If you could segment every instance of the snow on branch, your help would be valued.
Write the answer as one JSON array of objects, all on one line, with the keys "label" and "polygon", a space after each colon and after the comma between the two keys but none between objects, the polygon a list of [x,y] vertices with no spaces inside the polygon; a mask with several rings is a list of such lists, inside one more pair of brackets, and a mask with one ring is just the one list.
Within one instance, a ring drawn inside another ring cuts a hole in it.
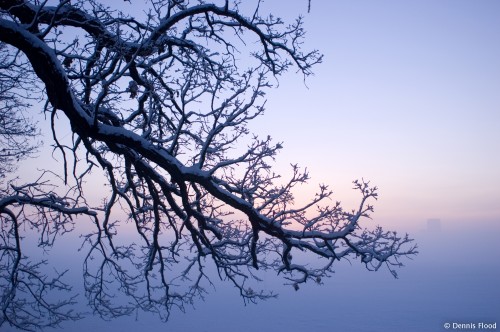
[{"label": "snow on branch", "polygon": [[[55,7],[37,1],[3,0],[0,4],[0,42],[25,63],[46,89],[40,91],[22,83],[20,87],[37,93],[47,101],[45,111],[53,118],[64,115],[69,121],[73,137],[69,145],[59,142],[57,123],[52,121],[54,145],[65,161],[62,168],[64,183],[69,184],[68,173],[76,185],[71,194],[61,195],[42,190],[44,182],[12,187],[10,194],[0,198],[0,211],[16,230],[15,223],[29,217],[11,214],[7,207],[31,206],[44,215],[43,222],[47,227],[71,226],[73,215],[88,215],[95,229],[84,237],[84,248],[88,250],[84,263],[84,285],[89,303],[95,312],[107,318],[129,314],[138,308],[157,313],[166,320],[173,308],[181,309],[204,295],[211,279],[210,271],[237,287],[244,300],[250,302],[276,296],[273,292],[258,291],[259,273],[273,272],[281,275],[296,289],[307,280],[320,283],[333,272],[336,261],[358,257],[367,268],[376,270],[385,265],[394,274],[402,258],[417,254],[412,240],[378,228],[370,231],[361,225],[373,210],[372,201],[377,198],[377,189],[364,180],[354,182],[354,189],[360,192],[360,204],[355,210],[345,210],[340,202],[332,202],[333,194],[327,185],[321,185],[309,202],[299,206],[293,194],[310,179],[308,172],[296,165],[291,165],[291,176],[287,179],[273,171],[273,162],[283,143],[252,135],[247,125],[265,111],[265,93],[284,72],[295,66],[306,77],[323,56],[317,51],[303,52],[302,44],[305,33],[301,17],[288,26],[274,15],[263,16],[259,7],[246,16],[235,2],[227,1],[222,5],[201,1],[150,1],[143,15],[136,16],[109,8],[99,1],[62,1]],[[85,204],[85,182],[97,168],[102,169],[109,192],[101,206],[93,208]],[[133,225],[136,241],[126,242],[119,237],[126,223]],[[130,301],[114,303],[115,293],[123,293]],[[116,218],[123,210],[127,220]],[[9,252],[11,245],[6,243],[2,250]],[[20,239],[10,233],[7,239]]]}]

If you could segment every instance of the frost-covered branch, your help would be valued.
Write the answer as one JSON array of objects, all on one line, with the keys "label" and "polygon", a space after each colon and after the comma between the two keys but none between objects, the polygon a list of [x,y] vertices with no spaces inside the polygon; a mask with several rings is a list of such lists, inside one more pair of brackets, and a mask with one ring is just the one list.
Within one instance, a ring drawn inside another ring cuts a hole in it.
[{"label": "frost-covered branch", "polygon": [[[249,133],[248,124],[265,111],[265,92],[288,68],[295,67],[306,77],[322,58],[318,51],[304,52],[301,47],[304,36],[302,18],[289,25],[273,15],[263,16],[259,7],[246,16],[236,2],[210,3],[203,1],[151,1],[142,18],[108,8],[97,1],[63,1],[54,7],[32,1],[4,0],[0,3],[0,41],[5,43],[8,57],[16,56],[43,85],[44,90],[39,92],[47,101],[45,111],[51,115],[55,151],[63,155],[64,183],[75,182],[76,202],[85,202],[85,182],[98,168],[102,169],[109,192],[97,213],[69,201],[70,195],[52,197],[20,194],[37,187],[12,187],[17,193],[5,198],[5,204],[24,204],[68,218],[74,214],[87,214],[93,222],[95,230],[85,236],[84,284],[89,304],[96,313],[108,318],[129,314],[137,308],[158,313],[166,320],[172,308],[181,308],[203,296],[211,282],[210,271],[233,284],[246,302],[276,296],[271,292],[260,291],[254,283],[265,270],[280,274],[298,290],[300,284],[310,280],[319,283],[333,272],[336,261],[357,257],[370,269],[376,270],[385,264],[393,274],[401,258],[417,253],[411,239],[379,229],[369,230],[360,225],[373,209],[370,201],[377,198],[377,190],[366,181],[353,182],[360,195],[359,207],[346,211],[340,202],[332,202],[333,194],[327,185],[321,185],[316,195],[302,205],[295,201],[295,192],[310,179],[308,172],[293,164],[289,179],[273,172],[272,163],[283,144],[273,142],[271,136],[261,138]],[[69,121],[73,135],[69,142],[59,138],[56,116],[63,116]],[[127,220],[135,232],[134,241],[124,241],[121,235]],[[122,293],[127,300],[115,301],[115,293]]]},{"label": "frost-covered branch", "polygon": [[12,184],[7,188],[0,191],[0,283],[1,287],[0,298],[0,326],[7,324],[23,330],[34,331],[44,327],[55,326],[66,320],[75,320],[81,318],[78,313],[73,312],[72,306],[75,302],[75,295],[70,295],[55,301],[54,294],[71,292],[71,288],[64,280],[64,276],[67,271],[47,271],[48,264],[46,260],[33,261],[26,253],[24,239],[31,229],[38,233],[38,247],[42,250],[47,250],[52,247],[56,238],[72,230],[74,226],[74,216],[81,215],[87,215],[92,218],[96,218],[96,213],[85,206],[81,207],[77,206],[78,202],[71,199],[69,195],[60,196],[53,191],[53,185],[43,178],[45,174],[32,183],[18,186]]}]

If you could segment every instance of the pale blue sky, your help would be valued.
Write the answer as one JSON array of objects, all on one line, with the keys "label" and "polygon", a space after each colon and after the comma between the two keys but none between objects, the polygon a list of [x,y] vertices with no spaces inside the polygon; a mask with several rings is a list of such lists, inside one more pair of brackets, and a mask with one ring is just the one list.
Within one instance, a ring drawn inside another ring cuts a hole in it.
[{"label": "pale blue sky", "polygon": [[[353,206],[359,198],[350,189],[352,180],[363,177],[379,187],[380,199],[375,205],[374,222],[404,230],[422,226],[427,218],[442,218],[443,222],[465,224],[471,221],[485,220],[492,224],[500,224],[500,19],[500,2],[492,0],[478,1],[449,0],[389,1],[312,1],[311,13],[306,14],[307,0],[288,1],[286,6],[277,0],[265,2],[262,8],[282,17],[289,22],[300,14],[304,14],[306,32],[305,49],[319,49],[324,55],[324,61],[314,69],[315,76],[308,78],[305,86],[301,76],[293,71],[281,78],[279,89],[268,90],[267,113],[250,124],[252,129],[263,136],[269,134],[277,141],[284,141],[284,147],[277,161],[276,171],[286,174],[290,163],[296,163],[309,169],[313,180],[298,196],[304,200],[313,194],[318,183],[330,184],[337,193],[336,199]],[[48,121],[41,124],[46,134],[46,148],[51,141]],[[22,168],[39,167],[38,163],[30,163]],[[125,7],[136,5],[126,3]]]},{"label": "pale blue sky", "polygon": [[[324,55],[324,61],[314,69],[315,76],[307,78],[305,87],[301,75],[293,71],[281,78],[279,89],[268,90],[267,113],[252,123],[250,127],[263,136],[269,134],[277,141],[284,141],[284,148],[278,158],[276,171],[286,174],[290,163],[296,163],[309,169],[312,179],[298,196],[303,200],[313,194],[318,183],[330,184],[338,195],[334,198],[354,207],[358,198],[350,189],[352,180],[363,177],[379,187],[380,199],[375,205],[374,222],[404,230],[421,227],[427,218],[440,218],[445,222],[465,225],[471,221],[485,220],[492,224],[500,224],[500,21],[500,2],[492,0],[476,1],[451,0],[385,1],[312,1],[311,13],[306,14],[307,0],[279,1],[268,0],[262,7],[264,13],[267,9],[289,22],[299,14],[304,14],[306,32],[305,49],[319,49]],[[50,143],[49,121],[40,124],[44,128],[46,148]],[[30,167],[39,167],[40,163],[30,163],[22,166],[28,172]],[[137,5],[125,3],[125,7]]]},{"label": "pale blue sky", "polygon": [[[500,1],[453,1],[313,1],[311,13],[305,15],[307,35],[306,47],[320,49],[324,54],[324,62],[315,68],[315,76],[307,80],[307,90],[299,76],[290,75],[281,81],[280,88],[268,93],[267,114],[253,124],[260,133],[271,133],[274,139],[285,141],[285,148],[278,161],[284,166],[291,162],[298,162],[311,170],[312,184],[331,183],[339,194],[338,199],[350,201],[350,180],[362,177],[379,186],[381,195],[374,216],[377,223],[422,225],[428,217],[436,217],[455,222],[484,219],[500,221],[500,19]],[[297,6],[287,5],[286,11],[306,9],[305,1],[295,0]],[[274,12],[286,15],[285,8],[276,5]],[[277,3],[268,1],[270,7]]]}]

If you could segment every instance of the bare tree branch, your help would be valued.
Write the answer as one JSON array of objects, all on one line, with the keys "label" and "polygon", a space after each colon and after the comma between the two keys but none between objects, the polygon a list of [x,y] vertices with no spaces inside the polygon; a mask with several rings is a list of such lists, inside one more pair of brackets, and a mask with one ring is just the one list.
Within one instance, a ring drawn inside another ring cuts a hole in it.
[{"label": "bare tree branch", "polygon": [[[272,292],[256,291],[260,271],[274,271],[295,288],[307,281],[319,283],[332,273],[336,261],[358,257],[368,269],[377,270],[384,265],[395,275],[401,258],[417,254],[411,238],[377,228],[371,231],[359,225],[374,210],[369,201],[377,198],[377,189],[365,181],[354,181],[354,187],[360,194],[360,204],[355,210],[346,211],[339,202],[332,203],[333,194],[325,184],[309,202],[299,205],[294,198],[295,191],[310,179],[308,172],[295,165],[291,166],[292,175],[288,180],[273,172],[271,164],[282,146],[268,137],[260,138],[249,133],[248,123],[265,112],[265,92],[279,76],[294,66],[306,77],[322,58],[318,51],[304,52],[301,47],[305,32],[300,18],[288,26],[276,16],[261,16],[259,2],[250,16],[245,16],[235,2],[226,1],[221,5],[199,1],[151,1],[142,19],[106,7],[97,1],[62,1],[56,7],[35,1],[0,0],[0,37],[7,62],[1,69],[9,83],[19,62],[27,73],[37,77],[45,89],[41,91],[21,82],[16,88],[26,89],[46,98],[45,112],[67,117],[74,135],[70,143],[58,140],[56,122],[52,121],[54,146],[64,157],[63,182],[72,189],[62,195],[40,189],[46,184],[41,180],[22,186],[11,186],[10,191],[0,198],[0,213],[9,226],[2,251],[11,255],[7,262],[11,288],[16,285],[12,278],[18,269],[20,243],[16,224],[30,218],[13,213],[12,206],[23,211],[26,205],[36,209],[46,226],[71,224],[72,215],[87,215],[95,226],[94,231],[85,235],[84,284],[87,298],[95,313],[107,318],[127,315],[138,308],[157,313],[166,320],[173,308],[181,309],[206,293],[206,285],[211,285],[209,269],[213,267],[220,278],[236,286],[244,300],[250,302],[275,296]],[[84,197],[85,181],[98,166],[105,175],[109,194],[101,207],[90,208]],[[135,242],[125,242],[119,237],[128,221],[136,232]],[[5,321],[22,326],[12,319],[12,301],[3,300]],[[114,299],[118,292],[128,299],[120,302]],[[127,221],[116,218],[124,210]],[[22,138],[30,135],[13,128]],[[70,314],[58,319],[74,319]]]}]

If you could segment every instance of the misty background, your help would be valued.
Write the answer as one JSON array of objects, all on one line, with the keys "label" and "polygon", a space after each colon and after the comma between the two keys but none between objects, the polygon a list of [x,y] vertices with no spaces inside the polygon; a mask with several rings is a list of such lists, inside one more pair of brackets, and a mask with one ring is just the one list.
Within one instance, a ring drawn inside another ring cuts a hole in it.
[{"label": "misty background", "polygon": [[[62,324],[62,329],[78,332],[91,331],[215,331],[219,332],[240,331],[351,331],[355,332],[398,331],[445,331],[444,323],[495,323],[500,321],[500,289],[497,284],[500,279],[500,245],[497,232],[480,221],[472,222],[470,229],[450,229],[451,222],[433,218],[421,223],[421,229],[412,233],[419,245],[420,254],[413,260],[404,262],[406,266],[398,270],[400,279],[395,279],[385,268],[377,272],[369,272],[357,261],[352,261],[352,265],[346,261],[337,262],[337,272],[322,285],[307,283],[296,292],[291,285],[282,285],[285,281],[271,272],[261,287],[275,289],[279,294],[278,298],[245,306],[236,289],[221,281],[212,273],[214,286],[208,286],[205,301],[199,300],[184,313],[174,310],[168,323],[161,322],[156,316],[139,312],[132,316],[105,321],[90,313],[82,320]],[[75,292],[79,293],[77,309],[88,312],[82,286],[81,263],[85,252],[78,252],[78,240],[75,234],[60,240],[50,253],[39,257],[50,258],[51,268],[70,268],[66,280],[72,280]],[[50,328],[45,331],[57,331],[61,328]],[[15,331],[7,326],[4,331]]]}]

